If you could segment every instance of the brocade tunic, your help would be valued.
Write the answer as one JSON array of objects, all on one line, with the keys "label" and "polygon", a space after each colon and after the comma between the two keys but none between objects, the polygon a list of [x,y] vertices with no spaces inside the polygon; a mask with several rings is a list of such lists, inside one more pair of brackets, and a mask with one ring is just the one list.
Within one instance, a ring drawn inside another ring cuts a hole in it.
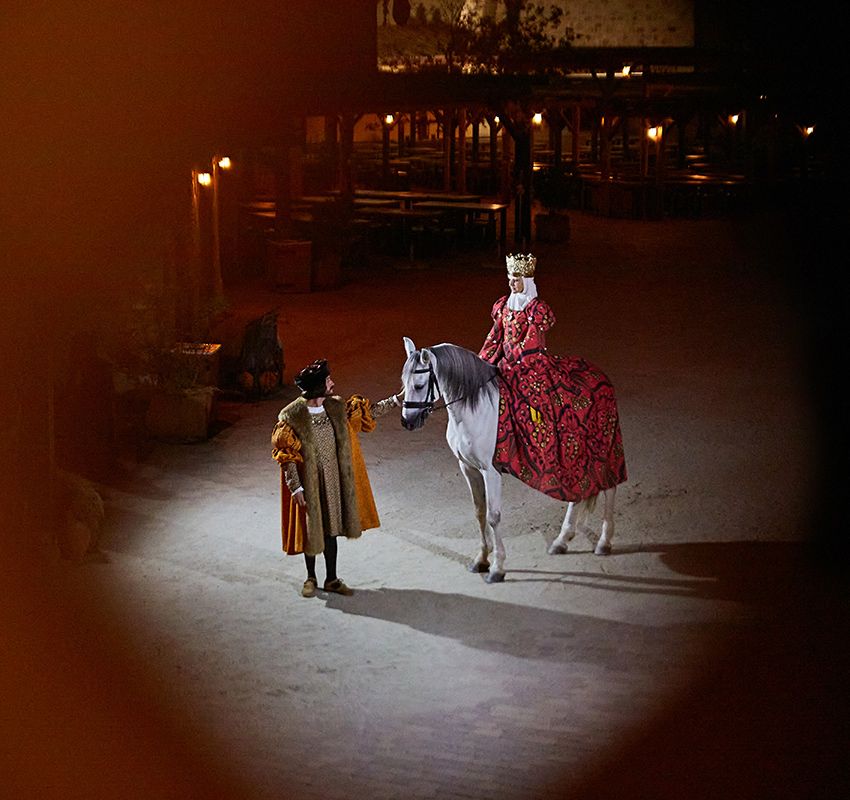
[{"label": "brocade tunic", "polygon": [[[359,433],[369,433],[376,427],[376,418],[399,406],[394,396],[373,404],[361,395],[352,395],[340,408],[340,398],[331,398],[316,415],[309,412],[303,399],[298,399],[282,410],[272,434],[272,456],[281,466],[281,526],[283,550],[291,556],[303,552],[313,556],[323,551],[323,535],[357,538],[362,531],[378,527],[380,523],[358,437]],[[294,494],[304,487],[305,474],[313,476],[309,497],[305,496],[312,524],[308,522],[307,510],[295,501]],[[306,446],[299,436],[306,436]],[[346,440],[337,439],[344,434]]]},{"label": "brocade tunic", "polygon": [[[327,413],[323,409],[318,413],[311,413],[310,418],[318,459],[323,530],[330,535],[338,535],[342,528],[342,510],[336,442],[334,430]],[[295,462],[284,463],[284,477],[290,492],[294,493],[302,487]],[[376,420],[397,405],[392,397],[369,406],[372,419]]]}]

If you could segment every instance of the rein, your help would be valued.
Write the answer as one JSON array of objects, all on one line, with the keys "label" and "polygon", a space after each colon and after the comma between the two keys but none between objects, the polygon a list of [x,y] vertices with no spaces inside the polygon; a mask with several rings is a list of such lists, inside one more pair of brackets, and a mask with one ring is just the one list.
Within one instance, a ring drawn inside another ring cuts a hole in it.
[{"label": "rein", "polygon": [[[436,410],[441,410],[446,408],[450,405],[466,399],[469,395],[459,397],[447,402],[443,398],[443,405],[438,407],[434,405],[438,393],[442,396],[438,381],[432,364],[429,364],[427,368],[414,369],[410,374],[423,374],[428,373],[428,388],[425,401],[403,401],[402,406],[408,409],[423,409],[426,416]],[[491,382],[497,377],[498,373],[494,372],[485,382],[478,387],[475,391],[480,391],[486,384]]]}]

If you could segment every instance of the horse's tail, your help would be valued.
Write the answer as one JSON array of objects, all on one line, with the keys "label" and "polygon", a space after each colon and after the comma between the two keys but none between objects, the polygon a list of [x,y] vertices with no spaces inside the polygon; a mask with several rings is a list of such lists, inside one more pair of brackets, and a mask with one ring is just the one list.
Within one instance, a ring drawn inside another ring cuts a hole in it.
[{"label": "horse's tail", "polygon": [[587,513],[593,513],[595,509],[598,497],[598,494],[594,494],[585,500],[585,506]]}]

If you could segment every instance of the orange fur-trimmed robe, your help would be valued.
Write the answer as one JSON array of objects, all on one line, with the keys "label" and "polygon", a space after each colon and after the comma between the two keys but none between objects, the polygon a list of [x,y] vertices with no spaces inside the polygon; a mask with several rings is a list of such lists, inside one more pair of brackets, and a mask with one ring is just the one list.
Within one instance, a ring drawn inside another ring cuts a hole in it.
[{"label": "orange fur-trimmed robe", "polygon": [[[272,435],[272,456],[281,466],[281,514],[282,550],[290,555],[302,553],[317,555],[324,550],[324,532],[321,528],[321,513],[317,464],[318,455],[312,441],[311,423],[304,399],[298,398],[282,410]],[[362,531],[378,527],[380,523],[359,441],[359,432],[371,432],[376,426],[375,418],[396,404],[393,400],[383,401],[374,408],[367,398],[355,394],[345,403],[338,397],[327,398],[324,405],[335,434],[344,530],[333,533],[357,539]],[[307,503],[306,511],[294,499],[285,480],[284,469],[289,462],[296,465]]]}]

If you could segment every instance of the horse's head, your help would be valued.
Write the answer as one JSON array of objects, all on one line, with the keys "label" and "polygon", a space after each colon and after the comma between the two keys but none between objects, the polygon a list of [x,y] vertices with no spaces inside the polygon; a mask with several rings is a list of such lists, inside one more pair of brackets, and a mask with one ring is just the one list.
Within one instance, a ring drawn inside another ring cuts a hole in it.
[{"label": "horse's head", "polygon": [[434,404],[441,395],[434,370],[434,356],[428,348],[417,350],[412,340],[404,336],[404,343],[407,357],[402,374],[402,381],[404,388],[404,398],[401,415],[403,426],[409,430],[415,430],[423,426],[427,418],[434,409]]}]

